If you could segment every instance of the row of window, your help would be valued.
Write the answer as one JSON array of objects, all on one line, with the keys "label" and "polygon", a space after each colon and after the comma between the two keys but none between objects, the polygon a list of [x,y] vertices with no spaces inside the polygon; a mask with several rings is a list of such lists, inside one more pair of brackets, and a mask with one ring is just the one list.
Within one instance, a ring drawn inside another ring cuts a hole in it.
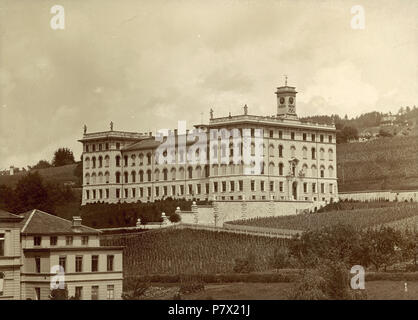
[{"label": "row of window", "polygon": [[[41,236],[33,236],[34,246],[41,246],[43,239],[43,237]],[[57,246],[58,241],[58,237],[56,236],[50,236],[49,239],[50,246]],[[73,240],[74,240],[73,236],[67,236],[65,237],[66,245],[69,246],[73,245]],[[87,246],[89,241],[89,236],[81,236],[81,243],[83,246]]]},{"label": "row of window", "polygon": [[[184,168],[180,167],[178,171],[175,167],[170,170],[170,176],[167,168],[162,169],[162,176],[160,176],[160,170],[155,168],[153,176],[150,169],[145,172],[141,169],[138,173],[132,170],[129,174],[126,170],[123,174],[123,183],[149,182],[154,181],[183,180],[186,178]],[[290,164],[289,172],[284,172],[285,167],[283,163],[279,163],[277,173],[274,163],[270,162],[268,166],[268,171],[265,170],[266,164],[262,162],[259,169],[259,174],[265,174],[282,176],[285,174],[296,175],[297,166],[293,163]],[[213,176],[220,176],[239,174],[244,174],[244,167],[241,165],[235,165],[232,161],[228,167],[225,163],[220,166],[220,171],[218,165],[213,165],[212,170]],[[94,173],[85,175],[85,184],[95,184],[110,183],[110,173],[106,171],[103,177],[103,173],[99,172],[98,174]],[[210,176],[209,166],[207,165],[203,167],[197,166],[194,170],[192,166],[187,167],[187,179],[200,178],[206,178]],[[317,177],[318,172],[316,165],[312,165],[309,173],[308,164],[302,164],[302,172],[304,176]],[[119,172],[115,172],[115,183],[122,183],[122,174]],[[325,165],[320,165],[319,174],[321,178],[325,178]],[[328,168],[328,177],[333,178],[334,176],[334,167],[330,165]],[[254,162],[253,164],[251,173],[256,174]]]},{"label": "row of window", "polygon": [[[115,290],[114,285],[107,285],[106,298],[108,300],[112,300],[116,297],[114,292]],[[91,300],[99,300],[99,287],[100,286],[96,285],[95,286],[91,286]],[[75,289],[75,297],[80,300],[82,300],[85,298],[83,294],[83,287],[81,286],[76,286]],[[35,292],[35,299],[37,300],[41,300],[41,289],[40,287],[36,287],[34,288]]]},{"label": "row of window", "polygon": [[[99,272],[99,255],[91,255],[91,270],[88,272]],[[77,255],[75,261],[75,272],[79,273],[83,271],[83,255]],[[107,255],[107,268],[106,270],[110,272],[114,270],[114,255]],[[59,264],[63,269],[65,273],[67,269],[67,256],[59,256]],[[42,273],[41,266],[41,257],[36,255],[35,260],[36,273]],[[48,270],[44,272],[50,272]]]},{"label": "row of window", "polygon": [[[110,158],[107,154],[104,158],[100,155],[96,160],[96,156],[91,158],[91,168],[96,168],[109,167],[110,163]],[[166,161],[167,153],[163,151],[164,161],[159,161],[159,156],[157,152],[155,155],[155,164],[164,163],[176,163],[175,158],[176,151],[173,151],[172,159],[170,161]],[[224,159],[228,157],[233,157],[234,153],[234,148],[232,144],[230,144],[229,152],[228,156],[226,146],[221,149],[221,157]],[[304,145],[302,148],[302,155],[304,159],[308,159],[308,148]],[[320,147],[319,154],[319,160],[325,160],[325,149]],[[290,157],[296,157],[296,146],[290,146]],[[332,161],[334,158],[334,154],[333,149],[329,148],[328,151],[328,160]],[[218,160],[218,150],[216,145],[213,150],[212,159]],[[316,159],[317,152],[315,147],[312,147],[310,155],[312,159]],[[115,159],[116,168],[121,166],[121,156],[117,155]],[[126,154],[123,158],[124,167],[129,167],[129,158]],[[278,156],[282,158],[283,156],[283,145],[278,145]],[[269,144],[269,153],[272,158],[274,155],[274,144]],[[86,157],[84,161],[86,170],[90,168],[90,158]],[[148,152],[146,156],[147,160],[146,164],[151,165],[152,154]],[[134,153],[131,157],[131,166],[136,166],[136,156]],[[198,147],[195,151],[195,158],[192,160],[199,160],[200,149]],[[144,165],[143,158],[143,154],[141,153],[138,157],[140,166]],[[185,160],[181,151],[178,163],[184,163]],[[251,144],[251,155],[255,157],[255,145]],[[262,154],[265,155],[265,147],[263,144]],[[240,153],[242,156],[242,148]]]},{"label": "row of window", "polygon": [[[189,184],[186,186],[182,185],[160,186],[154,186],[154,196],[152,193],[152,187],[128,188],[114,190],[116,198],[140,198],[147,198],[165,196],[163,197],[172,196],[197,195],[213,193],[237,192],[243,192],[243,180],[238,181],[232,181],[212,182],[212,191],[210,191],[210,184]],[[250,185],[251,191],[259,191],[263,192],[267,191],[274,192],[276,191],[276,186],[275,181],[269,181],[268,184],[263,180],[259,181],[259,190],[256,186],[256,180],[251,180]],[[109,199],[109,189],[105,189],[105,193],[100,189],[94,190],[86,190],[86,199],[89,200],[90,198],[94,200],[99,199]],[[278,183],[278,192],[284,192],[284,182],[280,181]],[[311,193],[317,193],[316,183],[311,183]],[[308,194],[308,183],[304,182],[303,185],[303,192]],[[325,183],[320,183],[320,192],[325,194]],[[329,193],[333,194],[333,184],[329,183]],[[103,198],[104,193],[106,196]],[[121,193],[123,190],[123,196]]]}]

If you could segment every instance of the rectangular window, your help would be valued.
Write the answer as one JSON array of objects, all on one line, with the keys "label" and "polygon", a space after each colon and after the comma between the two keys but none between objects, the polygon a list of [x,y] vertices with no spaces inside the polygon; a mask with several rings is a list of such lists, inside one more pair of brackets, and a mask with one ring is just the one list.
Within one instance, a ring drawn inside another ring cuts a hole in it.
[{"label": "rectangular window", "polygon": [[210,190],[209,192],[209,183],[206,183],[205,187],[206,189],[205,193],[208,194],[209,194]]},{"label": "rectangular window", "polygon": [[273,130],[270,130],[269,133],[269,137],[272,138],[273,138]]},{"label": "rectangular window", "polygon": [[235,185],[234,181],[230,181],[230,192],[234,192],[235,190]]},{"label": "rectangular window", "polygon": [[120,189],[116,189],[116,198],[120,198]]},{"label": "rectangular window", "polygon": [[329,193],[332,194],[333,192],[333,184],[329,184]]},{"label": "rectangular window", "polygon": [[83,296],[82,294],[83,292],[83,287],[77,287],[79,286],[75,287],[75,295],[77,299],[82,300]]},{"label": "rectangular window", "polygon": [[124,189],[124,194],[125,198],[128,198],[128,189]]},{"label": "rectangular window", "polygon": [[303,141],[306,141],[307,137],[307,134],[305,133],[303,133]]},{"label": "rectangular window", "polygon": [[40,246],[41,244],[42,237],[38,236],[35,236],[34,239],[34,246]]},{"label": "rectangular window", "polygon": [[66,236],[66,245],[72,245],[73,243],[73,236]]},{"label": "rectangular window", "polygon": [[316,193],[316,183],[312,183],[312,192],[315,193]]},{"label": "rectangular window", "polygon": [[82,245],[88,245],[89,237],[90,236],[82,236]]},{"label": "rectangular window", "polygon": [[50,239],[50,245],[52,246],[56,246],[57,244],[57,236],[51,236]]},{"label": "rectangular window", "polygon": [[321,193],[325,193],[325,188],[324,183],[321,183]]},{"label": "rectangular window", "polygon": [[239,180],[239,191],[243,191],[243,180]]},{"label": "rectangular window", "polygon": [[35,257],[36,273],[41,273],[41,258],[37,256],[38,257]]},{"label": "rectangular window", "polygon": [[255,191],[255,181],[253,180],[251,180],[251,191]]},{"label": "rectangular window", "polygon": [[293,132],[291,132],[291,139],[294,140],[295,140],[295,133]]},{"label": "rectangular window", "polygon": [[316,137],[315,134],[312,134],[311,137],[312,141],[316,141]]},{"label": "rectangular window", "polygon": [[193,187],[190,183],[188,186],[188,194],[191,195],[193,194]]},{"label": "rectangular window", "polygon": [[283,133],[280,129],[279,134],[279,139],[282,139]]},{"label": "rectangular window", "polygon": [[89,197],[90,193],[89,195],[89,190],[86,190],[86,198],[88,201]]},{"label": "rectangular window", "polygon": [[59,259],[59,265],[64,269],[62,270],[66,271],[66,257],[64,256],[60,256]]},{"label": "rectangular window", "polygon": [[226,192],[226,181],[222,181],[222,192]]},{"label": "rectangular window", "polygon": [[99,257],[98,255],[92,255],[92,259],[91,270],[92,272],[96,272],[98,271]]},{"label": "rectangular window", "polygon": [[159,195],[159,187],[155,187],[155,194],[157,198]]},{"label": "rectangular window", "polygon": [[147,189],[147,193],[148,197],[151,197],[152,192],[151,187],[148,187]]},{"label": "rectangular window", "polygon": [[331,142],[332,144],[332,135],[329,135],[328,139],[330,144]]},{"label": "rectangular window", "polygon": [[112,255],[108,255],[107,258],[107,271],[113,271],[114,267],[114,256]]},{"label": "rectangular window", "polygon": [[307,190],[307,183],[303,183],[303,187],[304,193],[305,193],[309,192]]},{"label": "rectangular window", "polygon": [[106,191],[106,199],[110,198],[109,197],[109,189],[106,189],[105,193]]},{"label": "rectangular window", "polygon": [[114,285],[107,285],[107,299],[109,300],[113,300],[114,298]]},{"label": "rectangular window", "polygon": [[274,181],[270,181],[270,192],[273,192],[274,190]]},{"label": "rectangular window", "polygon": [[321,134],[320,137],[320,142],[324,142],[324,135]]},{"label": "rectangular window", "polygon": [[76,256],[75,265],[75,272],[82,272],[82,265],[83,257],[81,256]]},{"label": "rectangular window", "polygon": [[214,182],[213,185],[215,194],[216,193],[218,192],[218,182]]},{"label": "rectangular window", "polygon": [[142,187],[140,189],[139,187],[140,194],[141,199],[144,195],[144,192],[142,191],[144,191]]},{"label": "rectangular window", "polygon": [[201,184],[197,184],[197,194],[201,194]]},{"label": "rectangular window", "polygon": [[132,197],[135,198],[136,196],[136,189],[134,188],[132,188]]},{"label": "rectangular window", "polygon": [[184,195],[184,185],[180,185],[180,194],[183,195]]},{"label": "rectangular window", "polygon": [[92,286],[91,291],[91,299],[94,300],[98,300],[99,298],[99,286]]},{"label": "rectangular window", "polygon": [[260,189],[263,193],[264,191],[264,181],[260,181]]},{"label": "rectangular window", "polygon": [[283,192],[283,182],[279,182],[279,191],[282,192]]},{"label": "rectangular window", "polygon": [[0,256],[4,256],[5,254],[5,234],[1,233],[0,236]]},{"label": "rectangular window", "polygon": [[171,192],[173,197],[174,196],[176,195],[176,186],[174,185],[170,188],[173,190]]}]

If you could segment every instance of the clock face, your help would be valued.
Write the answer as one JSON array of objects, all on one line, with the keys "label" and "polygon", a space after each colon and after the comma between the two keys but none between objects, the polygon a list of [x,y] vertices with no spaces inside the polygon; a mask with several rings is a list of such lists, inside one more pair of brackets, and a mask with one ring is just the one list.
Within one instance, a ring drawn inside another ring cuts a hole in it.
[{"label": "clock face", "polygon": [[284,97],[281,97],[280,100],[280,104],[284,104],[285,100]]},{"label": "clock face", "polygon": [[294,100],[293,97],[290,97],[289,99],[289,103],[292,104],[293,104]]},{"label": "clock face", "polygon": [[295,113],[295,108],[293,106],[289,106],[288,111],[290,113]]}]

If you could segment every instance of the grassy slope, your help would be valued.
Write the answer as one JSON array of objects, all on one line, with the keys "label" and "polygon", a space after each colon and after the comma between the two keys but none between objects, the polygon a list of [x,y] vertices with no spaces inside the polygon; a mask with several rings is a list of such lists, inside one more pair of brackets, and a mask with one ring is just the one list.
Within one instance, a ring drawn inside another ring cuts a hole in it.
[{"label": "grassy slope", "polygon": [[360,143],[350,143],[337,145],[337,155],[339,186],[339,191],[368,190],[393,189],[418,189],[418,136],[410,136],[404,137],[384,138],[368,142]]},{"label": "grassy slope", "polygon": [[370,208],[347,210],[332,211],[312,214],[305,214],[289,216],[259,218],[235,222],[236,224],[275,228],[300,230],[317,229],[326,226],[338,224],[346,224],[351,225],[357,228],[365,228],[377,225],[384,224],[409,218],[418,216],[418,203],[387,203],[394,205],[381,208]]}]

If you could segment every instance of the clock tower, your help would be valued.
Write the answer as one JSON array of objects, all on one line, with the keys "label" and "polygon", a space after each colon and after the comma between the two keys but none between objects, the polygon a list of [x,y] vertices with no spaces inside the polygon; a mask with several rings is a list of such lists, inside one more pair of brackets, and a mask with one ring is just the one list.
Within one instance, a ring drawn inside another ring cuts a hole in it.
[{"label": "clock tower", "polygon": [[282,117],[293,118],[297,118],[296,111],[296,97],[297,91],[296,93],[295,87],[287,86],[287,76],[286,79],[285,86],[277,87],[277,91],[275,93],[277,96],[277,116]]}]

